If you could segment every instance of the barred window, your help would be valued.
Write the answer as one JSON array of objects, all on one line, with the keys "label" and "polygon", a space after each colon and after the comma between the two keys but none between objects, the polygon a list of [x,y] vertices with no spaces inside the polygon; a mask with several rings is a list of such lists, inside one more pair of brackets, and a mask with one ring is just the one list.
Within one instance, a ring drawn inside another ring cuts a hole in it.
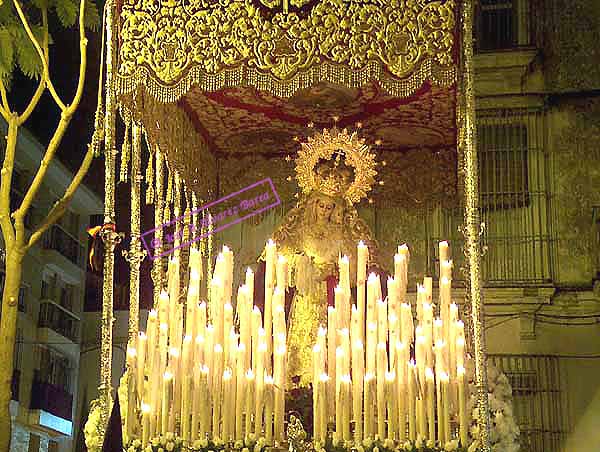
[{"label": "barred window", "polygon": [[510,49],[515,47],[532,45],[531,26],[531,18],[528,0],[480,0],[476,5],[474,29],[476,49],[480,51],[488,51]]},{"label": "barred window", "polygon": [[[485,254],[482,259],[482,270],[484,282],[487,286],[543,285],[552,282],[554,273],[549,189],[550,171],[546,143],[545,113],[539,110],[511,109],[505,110],[481,110],[477,112],[477,141],[479,162],[481,219],[484,225],[483,242]],[[465,240],[459,229],[463,222],[463,207],[448,209],[441,205],[431,213],[428,229],[428,272],[435,274],[438,268],[437,253],[437,241],[451,239],[456,269],[464,263],[460,250]],[[458,273],[454,275],[457,280],[464,276]]]},{"label": "barred window", "polygon": [[512,387],[513,407],[514,416],[520,430],[519,442],[522,450],[533,452],[548,452],[559,451],[566,436],[567,427],[565,413],[567,409],[564,390],[561,385],[560,359],[552,356],[520,355],[488,355],[488,360],[506,375]]}]

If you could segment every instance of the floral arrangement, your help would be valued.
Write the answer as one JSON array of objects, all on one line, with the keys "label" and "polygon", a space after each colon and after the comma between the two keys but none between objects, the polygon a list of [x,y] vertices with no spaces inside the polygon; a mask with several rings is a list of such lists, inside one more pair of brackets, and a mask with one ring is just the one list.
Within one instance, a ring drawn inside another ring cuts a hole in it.
[{"label": "floral arrangement", "polygon": [[88,452],[100,452],[103,444],[103,435],[100,427],[101,415],[101,409],[99,400],[93,400],[90,405],[90,411],[84,429],[85,442]]},{"label": "floral arrangement", "polygon": [[[490,363],[488,363],[487,374],[489,397],[488,395],[490,414],[490,441],[493,452],[518,452],[520,448],[519,441],[519,436],[520,432],[513,413],[512,394],[512,389],[506,375]],[[476,439],[479,435],[479,429],[476,422],[477,418],[477,403],[476,388],[473,382],[475,378],[470,378],[468,408],[472,413],[472,423],[470,431],[472,438]],[[469,362],[470,366],[467,370],[472,377],[474,374],[473,364]],[[475,440],[473,444],[478,444]]]},{"label": "floral arrangement", "polygon": [[128,405],[128,381],[129,371],[127,368],[121,377],[117,391],[119,400],[121,421],[122,426],[123,444],[128,444],[129,440],[126,425],[127,427]]},{"label": "floral arrangement", "polygon": [[324,445],[316,445],[315,452],[346,452],[350,450],[357,452],[397,452],[401,451],[412,452],[477,452],[479,449],[476,443],[471,444],[468,448],[462,447],[457,439],[448,442],[443,446],[436,442],[424,439],[419,437],[416,441],[407,441],[399,443],[389,439],[382,441],[377,438],[375,440],[369,439],[365,439],[362,444],[358,446],[352,441],[345,443],[335,440],[328,439]]},{"label": "floral arrangement", "polygon": [[144,448],[139,439],[134,439],[125,450],[128,452],[180,452],[184,451],[191,452],[220,452],[224,451],[255,452],[264,452],[266,448],[266,444],[264,438],[255,439],[253,435],[244,441],[237,441],[232,445],[223,441],[219,438],[211,439],[196,440],[191,444],[185,444],[181,438],[176,436],[172,433],[167,433],[166,435],[153,438],[148,445]]}]

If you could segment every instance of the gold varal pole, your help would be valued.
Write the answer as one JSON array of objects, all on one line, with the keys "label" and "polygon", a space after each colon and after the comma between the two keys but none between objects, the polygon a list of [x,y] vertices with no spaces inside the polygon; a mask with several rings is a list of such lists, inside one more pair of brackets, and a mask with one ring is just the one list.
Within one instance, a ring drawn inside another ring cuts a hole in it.
[{"label": "gold varal pole", "polygon": [[476,382],[478,406],[478,418],[480,449],[485,452],[490,452],[489,431],[490,421],[489,416],[486,360],[486,352],[484,332],[483,305],[481,290],[481,250],[480,235],[481,225],[479,204],[478,161],[476,136],[473,59],[473,14],[474,4],[473,0],[463,0],[461,11],[461,31],[462,63],[460,72],[463,106],[459,109],[461,113],[459,119],[459,144],[462,148],[464,177],[463,185],[464,189],[464,208],[466,251],[468,261],[469,279],[470,283],[469,292],[471,307],[473,346],[475,361]]},{"label": "gold varal pole", "polygon": [[[114,258],[114,249],[119,240],[119,236],[114,229],[105,227],[101,234],[104,245],[103,290],[103,302],[101,324],[101,344],[100,383],[99,392],[101,407],[101,429],[104,434],[109,419],[112,402],[112,346],[113,306]],[[105,6],[106,46],[106,69],[105,92],[106,106],[104,127],[105,137],[104,151],[105,155],[105,194],[104,225],[115,224],[115,159],[116,155],[115,138],[115,131],[116,109],[114,69],[116,45],[114,23],[114,18],[116,7],[114,0],[108,0]]]}]

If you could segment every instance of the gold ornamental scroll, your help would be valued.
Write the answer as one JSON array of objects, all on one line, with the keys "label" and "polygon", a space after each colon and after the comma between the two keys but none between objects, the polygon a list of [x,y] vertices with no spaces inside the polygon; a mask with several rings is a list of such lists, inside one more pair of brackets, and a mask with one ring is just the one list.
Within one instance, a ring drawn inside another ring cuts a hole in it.
[{"label": "gold ornamental scroll", "polygon": [[411,95],[427,81],[442,86],[449,86],[455,82],[455,0],[353,0],[281,1],[222,0],[218,2],[203,0],[155,0],[151,1],[123,0],[120,12],[120,39],[118,81],[118,93],[131,93],[141,86],[161,103],[177,102],[194,84],[207,92],[245,84],[281,97],[289,97],[297,91],[324,81],[357,88],[375,79],[392,95],[403,98]]}]

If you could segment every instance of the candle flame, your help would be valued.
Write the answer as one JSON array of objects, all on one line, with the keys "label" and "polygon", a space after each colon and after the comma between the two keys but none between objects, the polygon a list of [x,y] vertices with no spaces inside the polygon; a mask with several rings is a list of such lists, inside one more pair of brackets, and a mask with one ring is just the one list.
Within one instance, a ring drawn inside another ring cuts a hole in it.
[{"label": "candle flame", "polygon": [[214,347],[214,352],[217,353],[223,353],[223,348],[221,344],[216,344]]},{"label": "candle flame", "polygon": [[349,257],[347,255],[343,255],[340,259],[340,263],[345,264],[349,264]]},{"label": "candle flame", "polygon": [[358,247],[361,248],[365,247],[366,249],[366,247],[363,241],[361,239],[358,244]]},{"label": "candle flame", "polygon": [[201,364],[200,367],[200,372],[203,374],[207,375],[209,373],[209,369],[207,365],[205,364]]},{"label": "candle flame", "polygon": [[205,340],[204,336],[200,335],[197,335],[195,340],[196,344],[202,344],[206,341]]},{"label": "candle flame", "polygon": [[461,345],[463,346],[465,345],[465,341],[464,337],[460,336],[458,338],[457,336],[456,343],[457,345]]},{"label": "candle flame", "polygon": [[246,379],[249,380],[253,380],[254,378],[254,374],[252,370],[253,369],[249,369],[246,373]]},{"label": "candle flame", "polygon": [[395,254],[394,257],[394,262],[397,263],[405,263],[406,259],[406,256],[403,254]]},{"label": "candle flame", "polygon": [[426,379],[434,380],[434,374],[432,369],[428,367],[425,370],[425,375]]},{"label": "candle flame", "polygon": [[159,302],[169,301],[169,297],[168,293],[164,290],[162,290],[159,297]]},{"label": "candle flame", "polygon": [[226,368],[223,373],[223,380],[227,381],[232,379],[232,373],[230,369],[228,368]]},{"label": "candle flame", "polygon": [[458,365],[457,368],[457,375],[460,376],[464,376],[466,372],[465,367],[460,365]]},{"label": "candle flame", "polygon": [[279,254],[278,257],[278,263],[283,264],[287,262],[287,260],[285,256],[281,254]]},{"label": "candle flame", "polygon": [[[192,268],[190,271],[190,279],[194,280],[198,280],[200,279],[200,275],[196,268]],[[197,290],[195,286],[190,286],[190,290],[191,289]]]},{"label": "candle flame", "polygon": [[149,313],[149,320],[151,321],[155,321],[158,315],[156,310],[155,309],[151,309]]},{"label": "candle flame", "polygon": [[329,381],[329,375],[325,373],[322,373],[320,376],[320,380],[323,382],[325,382]]},{"label": "candle flame", "polygon": [[345,374],[340,377],[341,382],[344,383],[349,384],[351,382],[351,378],[349,374]]},{"label": "candle flame", "polygon": [[149,413],[151,408],[149,404],[142,402],[141,405],[141,409],[142,413],[146,414]]},{"label": "candle flame", "polygon": [[172,379],[173,378],[173,374],[171,372],[167,371],[165,371],[163,375],[164,380],[166,380],[167,381]]},{"label": "candle flame", "polygon": [[173,347],[172,346],[169,350],[169,352],[170,356],[175,357],[179,357],[179,350],[177,348]]},{"label": "candle flame", "polygon": [[367,381],[369,381],[375,379],[375,375],[372,373],[366,373],[364,376],[364,380]]},{"label": "candle flame", "polygon": [[266,352],[267,350],[267,344],[263,342],[259,344],[258,349],[259,352]]},{"label": "candle flame", "polygon": [[252,276],[254,274],[251,268],[249,267],[247,267],[247,269],[246,274]]},{"label": "candle flame", "polygon": [[147,339],[147,337],[146,333],[142,331],[142,332],[139,333],[139,339],[143,341]]},{"label": "candle flame", "polygon": [[398,247],[398,253],[400,254],[404,254],[408,253],[409,249],[407,245],[408,244],[403,244],[399,246]]},{"label": "candle flame", "polygon": [[133,347],[128,347],[127,350],[127,355],[131,357],[135,357],[136,355],[136,349]]},{"label": "candle flame", "polygon": [[405,348],[405,344],[402,342],[401,341],[397,341],[396,344],[396,348],[397,350],[401,350]]},{"label": "candle flame", "polygon": [[269,375],[265,375],[264,377],[264,381],[265,385],[272,385],[274,384],[274,380],[273,376]]},{"label": "candle flame", "polygon": [[336,359],[343,357],[344,353],[344,351],[342,347],[341,346],[336,348]]},{"label": "candle flame", "polygon": [[313,353],[317,354],[321,352],[321,348],[319,344],[317,344],[313,346]]},{"label": "candle flame", "polygon": [[369,284],[375,284],[377,281],[377,276],[375,273],[371,272],[368,277],[367,282]]},{"label": "candle flame", "polygon": [[160,330],[165,332],[168,331],[168,324],[165,323],[161,323],[159,326],[159,328]]},{"label": "candle flame", "polygon": [[331,306],[328,306],[328,315],[335,314],[335,307]]},{"label": "candle flame", "polygon": [[362,341],[359,339],[354,342],[354,348],[361,350],[362,350],[364,346]]},{"label": "candle flame", "polygon": [[444,275],[441,279],[441,284],[444,285],[448,285],[450,284],[450,280],[445,276]]},{"label": "candle flame", "polygon": [[395,371],[391,370],[393,371],[386,371],[385,373],[385,377],[386,381],[390,382],[395,380]]},{"label": "candle flame", "polygon": [[190,335],[185,335],[183,339],[183,342],[186,343],[186,342],[189,343],[192,341],[192,336]]},{"label": "candle flame", "polygon": [[436,318],[434,321],[434,326],[438,327],[438,328],[442,327],[443,322],[442,321],[440,318]]},{"label": "candle flame", "polygon": [[321,326],[320,326],[318,330],[318,335],[319,337],[323,337],[326,336],[327,332],[327,330]]},{"label": "candle flame", "polygon": [[245,352],[246,350],[246,345],[243,343],[239,343],[237,347],[238,352]]},{"label": "candle flame", "polygon": [[446,372],[442,371],[441,373],[440,371],[440,378],[442,381],[447,383],[449,380],[449,376]]}]

